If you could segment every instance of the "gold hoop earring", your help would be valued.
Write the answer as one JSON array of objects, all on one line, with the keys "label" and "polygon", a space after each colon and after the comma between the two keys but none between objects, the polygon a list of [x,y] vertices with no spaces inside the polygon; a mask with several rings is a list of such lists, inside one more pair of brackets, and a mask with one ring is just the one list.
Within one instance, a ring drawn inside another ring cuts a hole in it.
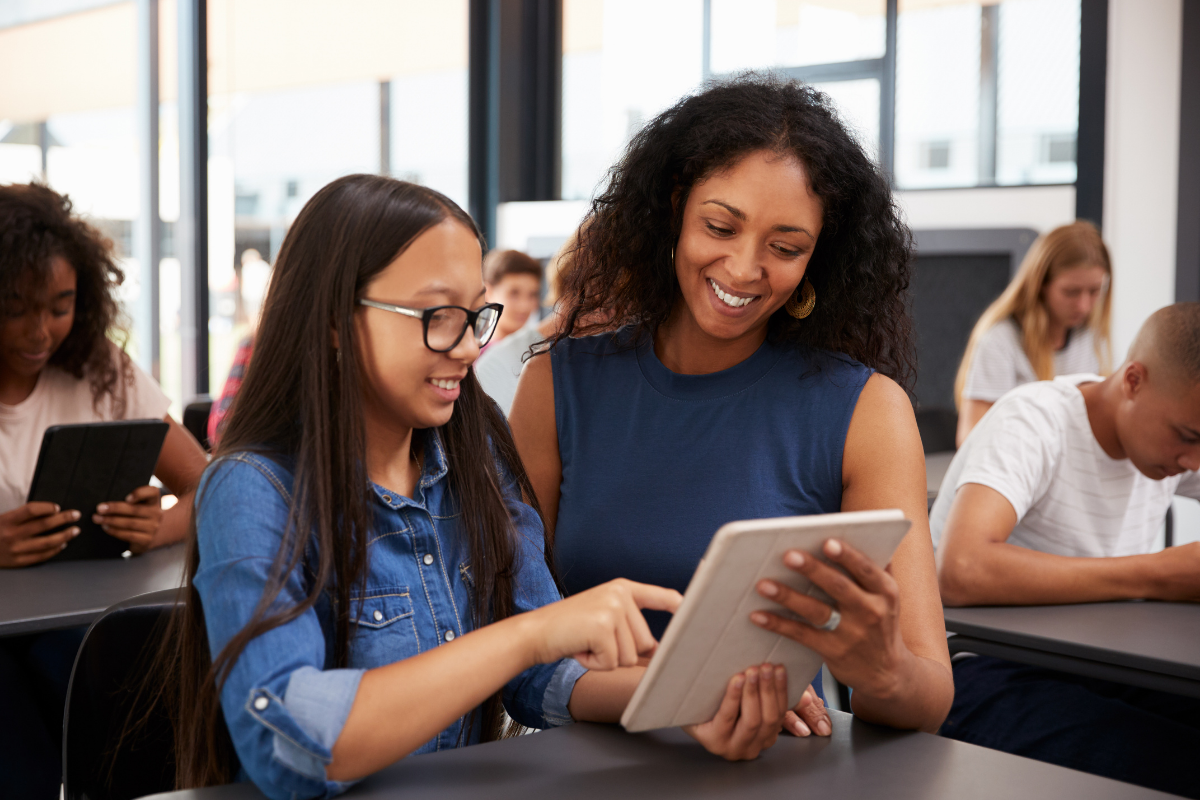
[{"label": "gold hoop earring", "polygon": [[799,300],[795,293],[789,297],[785,304],[785,309],[789,315],[798,320],[808,317],[814,310],[816,303],[816,296],[815,289],[809,280],[805,277],[798,288]]}]

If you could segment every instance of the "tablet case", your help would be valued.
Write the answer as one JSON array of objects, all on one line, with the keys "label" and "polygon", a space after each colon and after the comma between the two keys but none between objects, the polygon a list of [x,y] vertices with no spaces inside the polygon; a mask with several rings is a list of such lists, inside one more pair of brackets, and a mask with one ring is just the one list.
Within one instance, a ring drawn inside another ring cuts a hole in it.
[{"label": "tablet case", "polygon": [[667,627],[660,644],[620,721],[629,732],[701,723],[713,719],[732,676],[753,665],[771,662],[787,667],[789,707],[794,707],[821,667],[823,657],[797,642],[753,625],[748,616],[755,610],[768,610],[795,618],[781,606],[761,597],[754,588],[760,579],[769,578],[829,603],[832,599],[801,575],[783,565],[782,556],[788,549],[799,549],[828,562],[819,552],[827,538],[838,538],[863,552],[877,564],[886,565],[911,525],[900,510],[883,510],[731,522],[717,531],[689,585],[680,608]]},{"label": "tablet case", "polygon": [[[65,549],[49,560],[55,561],[120,557],[129,544],[107,534],[91,519],[96,507],[101,502],[122,500],[135,489],[148,484],[153,474],[169,425],[163,420],[148,419],[53,426],[45,430],[28,502],[43,501],[56,503],[64,510],[74,509],[81,512],[81,519],[75,523],[81,530]],[[47,533],[59,532],[70,525],[64,525]]]}]

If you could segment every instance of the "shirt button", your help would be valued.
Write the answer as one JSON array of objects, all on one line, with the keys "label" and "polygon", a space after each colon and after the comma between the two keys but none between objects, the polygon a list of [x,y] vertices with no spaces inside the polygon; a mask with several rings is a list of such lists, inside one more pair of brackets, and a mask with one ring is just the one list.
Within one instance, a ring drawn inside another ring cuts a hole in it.
[{"label": "shirt button", "polygon": [[423,558],[423,563],[426,565],[432,565],[434,561],[434,557],[430,554],[426,554]]},{"label": "shirt button", "polygon": [[260,696],[254,700],[254,705],[255,709],[259,711],[263,711],[268,708],[269,703],[269,699],[265,696]]},{"label": "shirt button", "polygon": [[376,621],[383,621],[383,616],[382,611],[376,610],[373,615]]},{"label": "shirt button", "polygon": [[454,631],[448,630],[445,634],[444,638],[446,642],[454,641],[455,635]]}]

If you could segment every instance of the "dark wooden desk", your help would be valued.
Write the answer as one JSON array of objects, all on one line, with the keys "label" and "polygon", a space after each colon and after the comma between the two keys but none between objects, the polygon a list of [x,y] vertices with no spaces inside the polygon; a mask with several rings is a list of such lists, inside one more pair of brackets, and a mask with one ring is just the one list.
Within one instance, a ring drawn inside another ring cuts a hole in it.
[{"label": "dark wooden desk", "polygon": [[0,637],[90,624],[108,607],[136,595],[181,586],[183,577],[183,564],[186,553],[183,543],[127,558],[49,563],[27,568],[0,570]]},{"label": "dark wooden desk", "polygon": [[[609,800],[674,797],[704,798],[799,797],[838,800],[887,798],[931,800],[982,800],[1030,797],[1086,800],[1164,798],[1170,795],[922,733],[902,733],[869,725],[833,710],[834,734],[830,739],[782,737],[775,746],[754,762],[729,763],[709,754],[678,729],[631,735],[614,726],[578,724],[509,740],[406,759],[366,779],[344,795],[349,799],[451,800],[565,798]],[[160,800],[261,800],[262,796],[251,784],[153,795]]]},{"label": "dark wooden desk", "polygon": [[956,634],[950,638],[951,652],[973,652],[1096,678],[1193,697],[1200,697],[1200,604],[1135,601],[1053,606],[948,608],[944,611],[947,630]]}]

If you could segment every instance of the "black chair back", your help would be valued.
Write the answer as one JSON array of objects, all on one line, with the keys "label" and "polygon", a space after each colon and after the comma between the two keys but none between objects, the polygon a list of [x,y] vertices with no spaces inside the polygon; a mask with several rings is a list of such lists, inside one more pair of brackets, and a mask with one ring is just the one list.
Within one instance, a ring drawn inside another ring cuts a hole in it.
[{"label": "black chair back", "polygon": [[956,450],[956,432],[958,420],[958,416],[952,408],[921,408],[916,411],[916,420],[923,445],[924,453],[931,453],[951,451]]},{"label": "black chair back", "polygon": [[139,684],[159,645],[167,618],[178,596],[178,590],[167,590],[138,596],[111,607],[90,627],[77,655],[67,695],[63,745],[65,800],[123,800],[174,790],[175,751],[173,730],[165,709],[160,707],[141,725],[121,739]]},{"label": "black chair back", "polygon": [[191,433],[206,451],[211,450],[207,432],[209,416],[213,405],[212,398],[206,395],[197,398],[187,405],[184,410],[182,423],[183,427]]}]

